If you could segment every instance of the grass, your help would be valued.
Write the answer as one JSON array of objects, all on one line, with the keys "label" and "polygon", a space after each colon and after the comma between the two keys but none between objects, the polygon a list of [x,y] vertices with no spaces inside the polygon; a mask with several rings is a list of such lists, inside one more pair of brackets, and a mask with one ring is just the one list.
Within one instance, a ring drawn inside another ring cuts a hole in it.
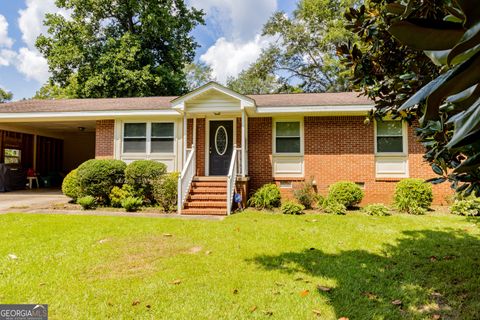
[{"label": "grass", "polygon": [[[270,317],[277,319],[337,319],[341,317],[352,319],[430,319],[440,315],[446,319],[480,319],[480,232],[476,221],[455,215],[370,217],[357,213],[344,216],[311,215],[293,216],[253,212],[245,212],[220,221],[211,221],[126,217],[0,214],[0,303],[49,303],[50,319],[262,319]],[[14,254],[18,259],[12,259],[8,254]]]}]

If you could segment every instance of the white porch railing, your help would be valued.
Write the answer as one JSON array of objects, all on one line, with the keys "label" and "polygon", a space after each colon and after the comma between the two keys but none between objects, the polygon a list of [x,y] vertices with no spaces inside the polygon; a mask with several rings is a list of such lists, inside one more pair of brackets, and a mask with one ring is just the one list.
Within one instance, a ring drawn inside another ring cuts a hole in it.
[{"label": "white porch railing", "polygon": [[179,215],[188,196],[192,182],[196,172],[196,148],[194,144],[191,149],[189,153],[180,176],[178,180],[178,197],[177,204],[178,210]]},{"label": "white porch railing", "polygon": [[240,164],[241,162],[241,148],[237,148],[235,144],[233,151],[228,174],[227,179],[227,214],[230,215],[232,210],[233,200],[235,189],[237,177],[241,172]]}]

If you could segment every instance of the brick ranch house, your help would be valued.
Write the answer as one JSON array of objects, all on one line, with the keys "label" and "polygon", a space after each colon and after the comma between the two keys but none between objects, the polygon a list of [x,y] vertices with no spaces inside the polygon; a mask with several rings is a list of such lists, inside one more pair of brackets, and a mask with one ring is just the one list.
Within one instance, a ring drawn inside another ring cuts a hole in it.
[{"label": "brick ranch house", "polygon": [[[27,100],[2,105],[0,111],[0,162],[20,163],[25,167],[32,167],[40,174],[54,171],[66,173],[75,168],[85,160],[93,158],[114,158],[129,162],[139,159],[151,159],[165,163],[170,171],[182,172],[179,184],[180,211],[184,214],[225,214],[231,210],[233,190],[246,194],[269,182],[275,182],[286,197],[302,182],[312,179],[320,193],[325,193],[329,185],[340,180],[348,180],[358,183],[365,191],[364,203],[381,202],[387,203],[391,201],[395,183],[406,177],[431,178],[434,174],[422,158],[424,149],[415,139],[412,129],[400,121],[385,120],[364,124],[365,116],[373,107],[372,102],[352,92],[344,93],[241,95],[216,83],[211,82],[181,97],[163,97],[67,100]],[[435,204],[445,203],[451,192],[447,184],[434,186]]]}]

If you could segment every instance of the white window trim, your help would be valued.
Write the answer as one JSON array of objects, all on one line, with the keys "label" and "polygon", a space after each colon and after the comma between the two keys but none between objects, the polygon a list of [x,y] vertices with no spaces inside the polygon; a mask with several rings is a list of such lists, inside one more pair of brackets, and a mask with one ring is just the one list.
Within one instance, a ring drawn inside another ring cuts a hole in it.
[{"label": "white window trim", "polygon": [[[176,146],[175,148],[176,139],[175,135],[177,128],[177,123],[174,121],[163,120],[163,121],[156,120],[152,121],[130,120],[126,121],[122,121],[121,124],[121,146],[120,144],[122,158],[135,158],[147,156],[148,157],[153,156],[156,158],[162,156],[176,156]],[[152,139],[151,133],[152,123],[173,123],[174,127],[173,138],[173,152],[163,153],[151,153],[151,137]],[[132,123],[146,123],[146,152],[140,152],[136,153],[128,152],[124,152],[124,143],[125,125]]]},{"label": "white window trim", "polygon": [[[303,156],[304,154],[304,118],[302,117],[297,117],[293,118],[275,118],[273,119],[272,134],[272,147],[273,155],[276,156],[283,156],[287,157],[296,156]],[[276,148],[276,124],[280,122],[299,122],[300,124],[300,152],[296,153],[277,153]]]},{"label": "white window trim", "polygon": [[[375,118],[374,123],[374,140],[375,156],[382,157],[407,157],[408,155],[408,124],[404,120],[400,120],[401,122],[402,121],[402,134],[403,152],[378,152],[377,147],[377,138],[378,140],[377,131],[377,121]],[[385,121],[397,121],[399,120],[386,119],[382,120]]]}]

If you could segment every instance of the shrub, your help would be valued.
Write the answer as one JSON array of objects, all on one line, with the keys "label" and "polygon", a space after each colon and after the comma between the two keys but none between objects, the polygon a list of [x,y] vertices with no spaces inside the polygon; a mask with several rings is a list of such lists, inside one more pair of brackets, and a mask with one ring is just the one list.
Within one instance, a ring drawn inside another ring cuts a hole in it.
[{"label": "shrub", "polygon": [[153,193],[153,181],[157,180],[163,176],[166,172],[167,168],[165,164],[156,161],[150,160],[138,160],[129,164],[125,170],[125,179],[126,183],[132,186],[135,191],[138,195],[143,195],[148,201],[154,202]]},{"label": "shrub", "polygon": [[134,212],[138,210],[142,205],[143,203],[142,199],[137,197],[129,196],[122,200],[121,205],[127,212]]},{"label": "shrub", "polygon": [[281,195],[280,190],[276,184],[265,184],[254,193],[249,200],[248,204],[258,209],[271,209],[280,205]]},{"label": "shrub", "polygon": [[114,186],[120,186],[123,184],[124,176],[124,172],[126,165],[123,161],[107,159],[103,160],[93,159],[85,162],[78,167],[77,174],[80,191],[82,195],[92,196],[99,200],[103,204],[108,204],[109,200],[109,194]]},{"label": "shrub", "polygon": [[336,201],[327,199],[324,203],[323,206],[323,211],[326,213],[330,214],[345,215],[347,211],[346,209],[347,209],[345,205]]},{"label": "shrub", "polygon": [[78,204],[81,206],[83,210],[92,210],[96,208],[96,201],[94,197],[92,196],[86,196],[82,197],[77,200],[77,204]]},{"label": "shrub", "polygon": [[315,207],[318,208],[322,208],[325,201],[325,199],[322,195],[317,193],[315,196]]},{"label": "shrub", "polygon": [[178,193],[178,188],[177,190],[179,173],[172,173],[165,175],[159,179],[153,181],[153,196],[156,202],[162,207],[165,212],[172,212],[176,210]]},{"label": "shrub", "polygon": [[480,198],[472,196],[473,197],[469,197],[462,200],[456,200],[451,207],[450,211],[453,214],[465,216],[476,216],[480,215]]},{"label": "shrub", "polygon": [[62,186],[62,190],[63,194],[72,199],[75,201],[80,197],[80,187],[78,181],[77,173],[77,169],[75,169],[66,175],[63,181]]},{"label": "shrub", "polygon": [[384,205],[382,204],[376,203],[378,204],[372,204],[368,205],[363,208],[362,207],[362,211],[368,215],[375,216],[389,216],[390,214],[390,209]]},{"label": "shrub", "polygon": [[118,208],[122,207],[121,202],[126,198],[132,196],[134,196],[133,188],[129,185],[128,184],[124,184],[121,188],[117,187],[117,186],[113,187],[109,195],[110,204],[112,207],[116,207]]},{"label": "shrub", "polygon": [[331,185],[329,188],[328,201],[334,201],[344,205],[344,206],[348,208],[356,205],[360,203],[364,196],[364,193],[360,187],[356,184],[352,182],[346,181],[341,181]]},{"label": "shrub", "polygon": [[293,201],[286,201],[286,202],[282,204],[281,209],[283,214],[287,214],[296,215],[303,214],[303,210],[305,210],[305,207],[301,204],[299,204]]},{"label": "shrub", "polygon": [[420,214],[425,213],[430,206],[432,202],[433,198],[432,188],[430,184],[421,179],[417,179],[409,178],[410,179],[405,179],[397,183],[394,196],[394,205],[398,210],[412,214]]},{"label": "shrub", "polygon": [[310,181],[303,183],[300,189],[298,189],[293,192],[295,199],[307,209],[312,209],[312,208],[316,201],[316,198],[317,194],[314,189],[313,183]]}]

